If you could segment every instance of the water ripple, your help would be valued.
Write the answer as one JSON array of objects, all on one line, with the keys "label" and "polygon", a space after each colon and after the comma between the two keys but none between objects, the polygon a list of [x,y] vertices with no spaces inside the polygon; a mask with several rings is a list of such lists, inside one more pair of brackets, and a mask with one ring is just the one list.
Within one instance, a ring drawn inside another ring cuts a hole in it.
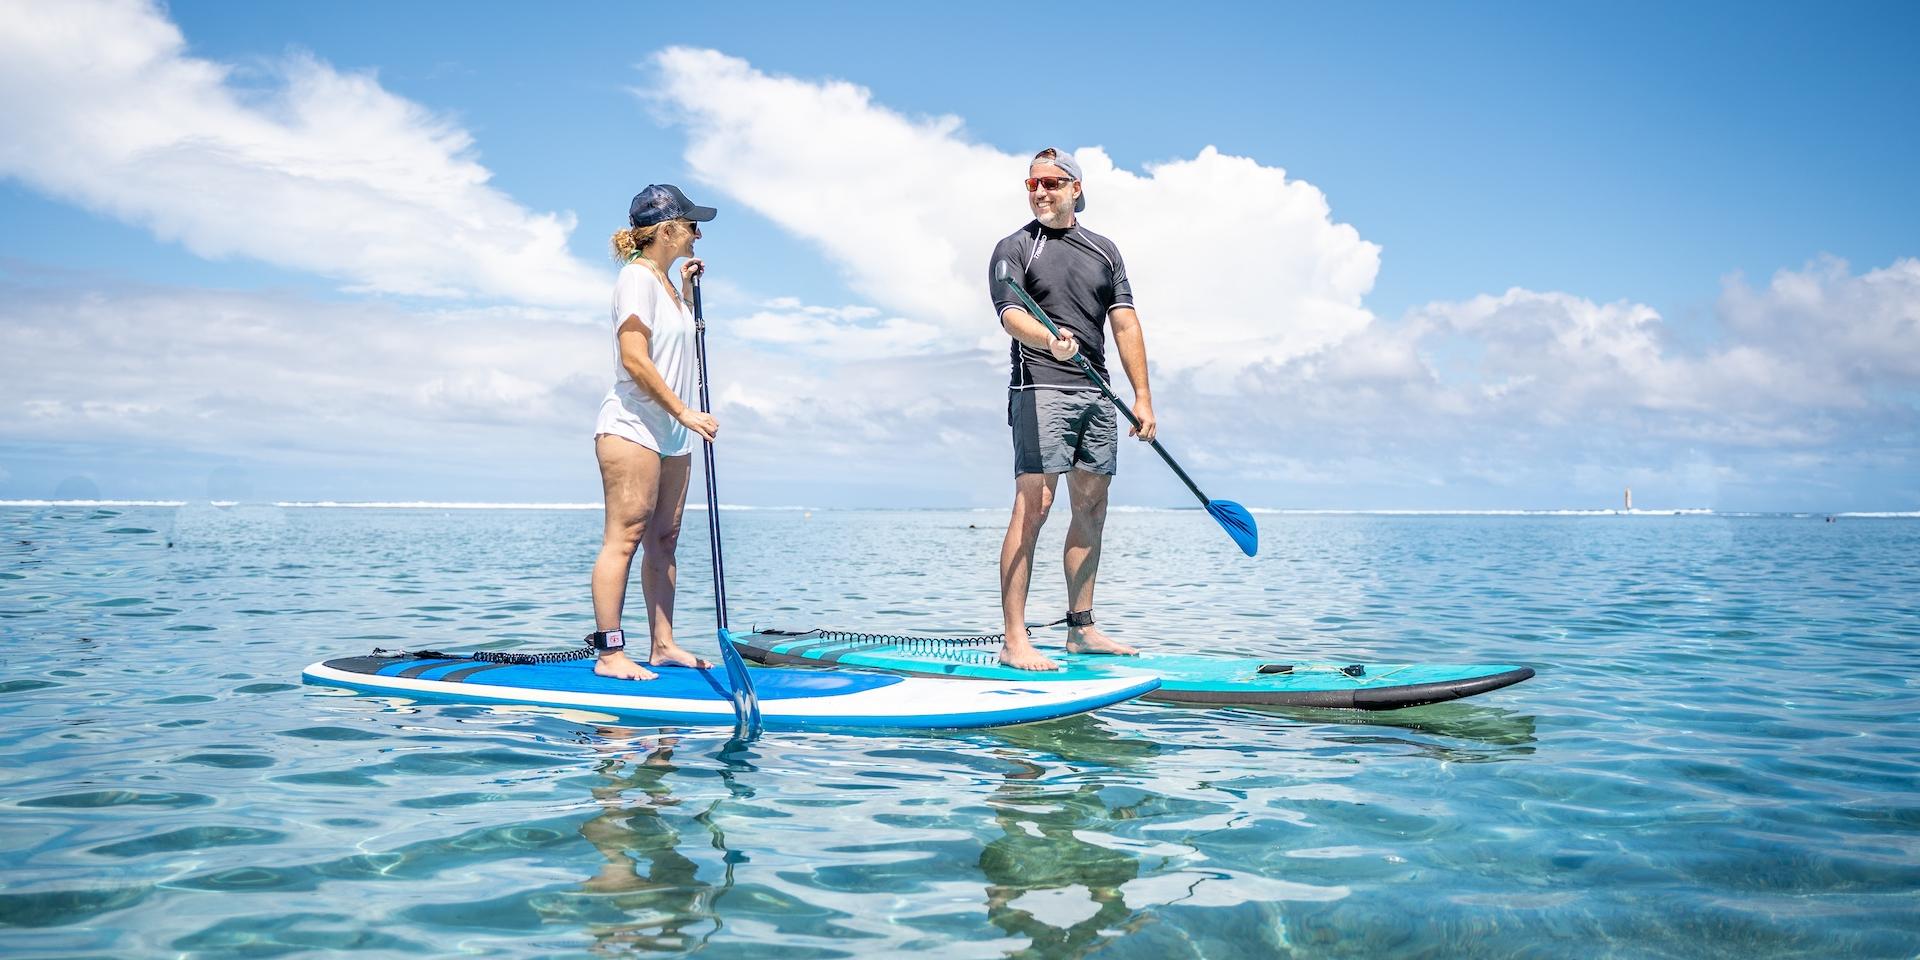
[{"label": "water ripple", "polygon": [[[1541,669],[1535,681],[1481,699],[1371,716],[1324,710],[1192,709],[1135,704],[1021,729],[905,736],[772,735],[742,749],[715,732],[614,726],[590,714],[356,698],[294,682],[307,661],[383,645],[556,649],[586,632],[584,581],[599,531],[592,511],[325,511],[189,506],[0,508],[0,950],[12,955],[272,956],[335,951],[535,957],[615,952],[733,956],[1322,957],[1537,955],[1566,943],[1577,954],[1632,956],[1910,956],[1920,951],[1920,647],[1920,522],[1770,518],[1262,516],[1265,555],[1244,559],[1195,512],[1115,515],[1102,572],[1101,618],[1117,636],[1166,649],[1381,661],[1519,661]],[[766,511],[727,514],[731,602],[738,625],[983,632],[997,628],[995,513]],[[702,531],[689,529],[680,574],[682,624],[710,618]],[[1057,605],[1058,524],[1044,539],[1035,616]]]}]

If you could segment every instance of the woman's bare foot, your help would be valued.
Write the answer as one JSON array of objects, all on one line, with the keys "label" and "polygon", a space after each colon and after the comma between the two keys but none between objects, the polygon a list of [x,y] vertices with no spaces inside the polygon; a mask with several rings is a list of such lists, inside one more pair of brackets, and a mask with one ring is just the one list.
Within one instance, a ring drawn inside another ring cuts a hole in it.
[{"label": "woman's bare foot", "polygon": [[1027,638],[1008,635],[998,656],[1001,663],[1018,669],[1036,671],[1052,671],[1060,669],[1056,663],[1039,652]]},{"label": "woman's bare foot", "polygon": [[1108,637],[1095,626],[1090,625],[1083,627],[1070,627],[1066,647],[1069,653],[1137,656],[1140,652],[1132,647],[1115,641]]},{"label": "woman's bare foot", "polygon": [[594,666],[594,671],[597,675],[618,679],[641,680],[651,680],[656,678],[657,674],[635,662],[623,651],[616,650],[599,655]]},{"label": "woman's bare foot", "polygon": [[652,666],[662,666],[670,664],[701,669],[711,669],[712,663],[672,644],[663,645],[655,643],[648,661]]},{"label": "woman's bare foot", "polygon": [[640,877],[636,874],[633,862],[623,857],[622,862],[603,865],[597,874],[582,884],[584,889],[592,893],[610,894],[629,893],[652,886],[652,882]]}]

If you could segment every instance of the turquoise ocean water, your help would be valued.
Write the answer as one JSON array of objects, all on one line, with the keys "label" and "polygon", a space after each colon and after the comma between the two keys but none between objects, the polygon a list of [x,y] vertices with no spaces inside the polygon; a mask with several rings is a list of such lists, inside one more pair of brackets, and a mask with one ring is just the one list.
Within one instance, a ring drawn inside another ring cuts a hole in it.
[{"label": "turquoise ocean water", "polygon": [[[730,748],[723,732],[617,726],[591,716],[354,698],[299,682],[306,663],[387,646],[566,649],[589,627],[584,581],[599,532],[597,511],[196,507],[0,506],[0,955],[257,957],[354,950],[374,955],[810,957],[936,955],[941,957],[1913,957],[1920,941],[1920,519],[1767,517],[1262,515],[1263,552],[1248,561],[1197,511],[1119,512],[1111,518],[1098,612],[1117,637],[1173,651],[1231,650],[1297,659],[1518,662],[1538,668],[1534,681],[1473,700],[1381,715],[1126,705],[1089,716],[997,731],[902,736],[777,734]],[[1004,515],[994,512],[724,511],[734,625],[971,632],[997,629],[995,559]],[[713,654],[703,516],[691,511],[682,548],[680,627],[690,645]],[[1061,514],[1043,542],[1034,617],[1057,617]]]}]

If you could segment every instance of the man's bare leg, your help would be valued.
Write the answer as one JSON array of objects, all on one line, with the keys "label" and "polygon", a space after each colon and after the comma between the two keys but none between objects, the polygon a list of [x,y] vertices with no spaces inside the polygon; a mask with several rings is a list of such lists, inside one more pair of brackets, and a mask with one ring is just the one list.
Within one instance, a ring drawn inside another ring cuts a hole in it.
[{"label": "man's bare leg", "polygon": [[[1065,544],[1063,563],[1066,577],[1069,611],[1090,611],[1093,606],[1111,476],[1075,469],[1068,472],[1068,486],[1071,504],[1071,521]],[[1137,655],[1136,649],[1108,638],[1096,625],[1069,627],[1066,647],[1070,653]]]},{"label": "man's bare leg", "polygon": [[1024,670],[1057,670],[1058,666],[1033,647],[1026,628],[1026,608],[1036,542],[1053,500],[1058,475],[1036,474],[1016,475],[1016,498],[1000,557],[1000,573],[1005,639],[999,658],[1002,663]]}]

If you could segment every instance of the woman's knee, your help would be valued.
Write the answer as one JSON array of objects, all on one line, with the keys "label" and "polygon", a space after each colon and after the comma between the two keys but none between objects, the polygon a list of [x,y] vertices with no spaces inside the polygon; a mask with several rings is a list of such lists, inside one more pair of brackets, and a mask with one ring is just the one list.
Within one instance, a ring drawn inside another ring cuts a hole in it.
[{"label": "woman's knee", "polygon": [[671,556],[675,550],[680,532],[680,525],[677,521],[668,523],[654,523],[644,536],[644,548],[648,555],[656,555]]},{"label": "woman's knee", "polygon": [[610,550],[629,556],[636,552],[648,538],[648,526],[643,517],[609,524],[603,542],[603,550]]}]

